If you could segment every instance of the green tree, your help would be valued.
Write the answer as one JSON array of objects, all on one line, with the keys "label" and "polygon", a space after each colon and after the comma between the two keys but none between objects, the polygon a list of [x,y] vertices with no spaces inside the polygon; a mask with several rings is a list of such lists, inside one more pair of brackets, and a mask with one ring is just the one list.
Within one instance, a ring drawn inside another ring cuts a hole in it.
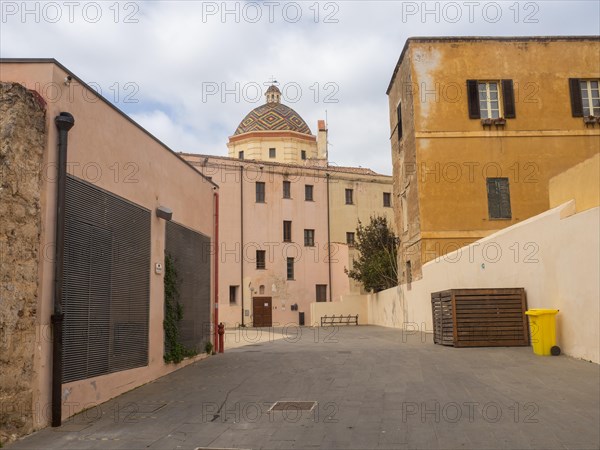
[{"label": "green tree", "polygon": [[346,272],[349,277],[362,283],[366,290],[378,292],[398,285],[397,251],[397,239],[394,233],[390,228],[385,217],[376,216],[370,218],[370,223],[365,226],[359,221],[356,231],[355,247],[359,253],[358,259],[354,258],[352,270]]}]

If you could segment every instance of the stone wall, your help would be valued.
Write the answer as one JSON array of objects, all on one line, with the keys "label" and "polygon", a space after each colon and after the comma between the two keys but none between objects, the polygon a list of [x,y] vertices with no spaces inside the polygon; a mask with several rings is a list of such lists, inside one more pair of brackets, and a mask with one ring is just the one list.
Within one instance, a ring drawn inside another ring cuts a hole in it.
[{"label": "stone wall", "polygon": [[40,195],[42,162],[46,138],[45,103],[36,93],[28,90],[19,84],[2,82],[0,86],[0,337],[0,428],[0,442],[4,444],[33,431],[33,416],[32,382],[34,375],[33,363],[35,348],[37,311],[39,247],[41,223]]}]

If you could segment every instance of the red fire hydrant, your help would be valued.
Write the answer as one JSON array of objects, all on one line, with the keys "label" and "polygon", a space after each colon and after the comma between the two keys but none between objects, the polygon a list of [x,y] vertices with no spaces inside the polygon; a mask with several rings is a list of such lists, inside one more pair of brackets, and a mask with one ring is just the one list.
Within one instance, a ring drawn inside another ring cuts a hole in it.
[{"label": "red fire hydrant", "polygon": [[218,352],[223,354],[224,350],[224,342],[225,326],[223,322],[220,322],[218,326],[218,330],[219,348]]}]

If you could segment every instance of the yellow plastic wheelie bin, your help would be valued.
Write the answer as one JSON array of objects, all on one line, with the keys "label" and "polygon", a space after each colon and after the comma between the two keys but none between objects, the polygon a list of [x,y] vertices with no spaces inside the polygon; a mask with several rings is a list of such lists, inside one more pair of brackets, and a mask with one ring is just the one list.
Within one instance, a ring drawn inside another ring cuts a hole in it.
[{"label": "yellow plastic wheelie bin", "polygon": [[531,341],[533,348],[535,354],[545,356],[552,355],[556,356],[560,354],[560,349],[556,344],[556,332],[555,317],[559,310],[555,309],[531,309],[524,312],[529,317],[530,325]]}]

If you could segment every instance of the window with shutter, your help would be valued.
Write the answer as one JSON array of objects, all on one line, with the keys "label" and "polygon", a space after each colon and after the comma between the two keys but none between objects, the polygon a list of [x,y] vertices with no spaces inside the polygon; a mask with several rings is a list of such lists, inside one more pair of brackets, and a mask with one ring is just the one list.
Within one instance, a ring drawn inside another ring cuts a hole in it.
[{"label": "window with shutter", "polygon": [[292,240],[292,222],[290,221],[283,221],[283,241],[286,242],[291,242]]},{"label": "window with shutter", "polygon": [[469,115],[470,119],[483,119],[516,118],[516,108],[513,81],[509,79],[499,81],[495,80],[488,81],[478,80],[467,80],[467,91]]},{"label": "window with shutter", "polygon": [[356,245],[355,244],[355,233],[353,232],[346,232],[346,241],[347,245],[352,246]]},{"label": "window with shutter", "polygon": [[265,183],[263,182],[256,182],[256,202],[259,203],[264,203],[265,201]]},{"label": "window with shutter", "polygon": [[353,203],[353,189],[345,189],[345,203],[348,205],[352,205]]},{"label": "window with shutter", "polygon": [[391,193],[385,193],[384,191],[383,196],[383,206],[386,207],[391,207]]},{"label": "window with shutter", "polygon": [[266,269],[266,251],[264,250],[257,250],[256,253],[256,269]]},{"label": "window with shutter", "polygon": [[308,201],[313,201],[313,185],[305,185],[305,200]]},{"label": "window with shutter", "polygon": [[314,229],[305,229],[304,232],[304,245],[308,247],[312,247],[315,245],[314,238]]},{"label": "window with shutter", "polygon": [[508,178],[487,178],[487,185],[488,207],[489,219],[512,219],[510,199],[509,182]]},{"label": "window with shutter", "polygon": [[292,198],[291,197],[291,182],[289,181],[283,181],[283,198],[288,199]]}]

